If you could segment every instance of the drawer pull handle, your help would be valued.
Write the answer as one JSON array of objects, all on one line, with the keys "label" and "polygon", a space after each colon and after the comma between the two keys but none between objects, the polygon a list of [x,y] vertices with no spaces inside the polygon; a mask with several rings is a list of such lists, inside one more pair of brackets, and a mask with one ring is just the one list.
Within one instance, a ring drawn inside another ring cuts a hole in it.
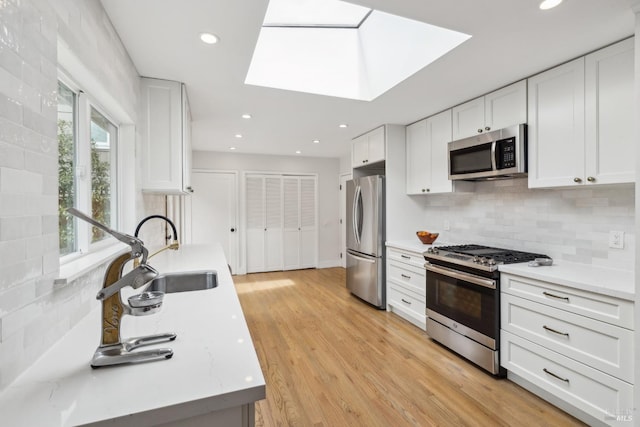
[{"label": "drawer pull handle", "polygon": [[411,259],[411,257],[403,254],[401,254],[401,257],[405,259]]},{"label": "drawer pull handle", "polygon": [[560,376],[550,371],[545,368],[543,368],[543,371],[549,375],[567,383],[568,385],[569,383],[569,379],[560,377]]},{"label": "drawer pull handle", "polygon": [[407,304],[411,305],[411,302],[406,300],[402,298],[401,297],[401,301]]},{"label": "drawer pull handle", "polygon": [[556,334],[564,336],[569,337],[569,333],[563,332],[558,331],[545,325],[543,325],[543,328],[548,331]]},{"label": "drawer pull handle", "polygon": [[563,300],[567,302],[569,302],[569,298],[564,296],[560,296],[549,293],[545,291],[543,291],[543,295],[553,298]]},{"label": "drawer pull handle", "polygon": [[411,279],[411,276],[405,275],[406,274],[401,274],[401,278],[402,277],[406,279]]}]

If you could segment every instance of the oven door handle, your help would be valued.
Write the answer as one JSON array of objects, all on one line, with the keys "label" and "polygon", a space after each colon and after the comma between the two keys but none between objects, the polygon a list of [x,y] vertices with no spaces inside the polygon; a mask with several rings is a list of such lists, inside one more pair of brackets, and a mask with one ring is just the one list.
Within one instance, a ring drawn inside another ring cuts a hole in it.
[{"label": "oven door handle", "polygon": [[424,268],[428,271],[441,274],[450,277],[465,281],[488,288],[493,289],[497,289],[496,281],[478,276],[462,272],[449,268],[440,266],[436,266],[428,262],[424,264]]}]

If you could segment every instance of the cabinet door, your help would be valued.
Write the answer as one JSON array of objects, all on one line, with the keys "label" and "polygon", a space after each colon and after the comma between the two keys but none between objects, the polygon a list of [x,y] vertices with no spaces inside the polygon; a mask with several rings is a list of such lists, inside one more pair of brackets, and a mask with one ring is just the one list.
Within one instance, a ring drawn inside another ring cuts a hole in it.
[{"label": "cabinet door", "polygon": [[430,177],[431,175],[430,168],[424,165],[431,165],[431,152],[427,136],[427,120],[425,119],[406,127],[406,158],[407,186],[406,190],[407,194],[423,194],[430,185]]},{"label": "cabinet door", "polygon": [[283,228],[282,224],[283,220],[282,209],[282,178],[279,176],[267,176],[265,179],[265,217],[264,221],[265,225],[265,262],[264,271],[269,271],[282,270],[283,258]]},{"label": "cabinet door", "polygon": [[427,139],[429,140],[431,149],[430,161],[430,173],[431,177],[428,189],[429,193],[443,193],[452,192],[453,188],[452,182],[448,178],[448,144],[452,139],[452,110],[448,110],[431,117],[427,121]]},{"label": "cabinet door", "polygon": [[189,193],[193,191],[192,186],[191,170],[192,168],[192,155],[191,132],[191,112],[185,85],[181,84],[182,102],[182,110],[183,114],[182,119],[182,152],[183,156],[182,173],[182,191]]},{"label": "cabinet door", "polygon": [[246,238],[247,273],[264,271],[265,265],[265,225],[264,178],[257,176],[247,176],[245,181],[246,207],[246,219],[247,223]]},{"label": "cabinet door", "polygon": [[495,130],[523,123],[527,123],[527,92],[526,79],[511,85],[493,92],[485,96],[485,131]]},{"label": "cabinet door", "polygon": [[170,193],[181,193],[183,188],[183,169],[182,122],[183,118],[182,103],[182,88],[179,82],[165,80],[141,78],[141,86],[144,124],[142,150],[142,189],[146,191]]},{"label": "cabinet door", "polygon": [[529,159],[528,171],[530,188],[565,186],[575,185],[583,182],[585,157],[584,150],[584,57],[570,62],[532,77],[528,79],[528,103],[529,125],[528,129]]},{"label": "cabinet door", "polygon": [[485,104],[484,97],[480,97],[457,106],[452,109],[453,119],[453,131],[452,135],[454,140],[460,139],[476,135],[480,133],[484,132],[484,112]]},{"label": "cabinet door", "polygon": [[368,140],[368,152],[367,163],[372,163],[381,161],[385,160],[385,130],[384,125],[372,131],[367,134]]},{"label": "cabinet door", "polygon": [[284,223],[284,270],[287,270],[299,268],[300,262],[300,234],[299,211],[300,198],[299,189],[299,177],[283,177]]},{"label": "cabinet door", "polygon": [[629,39],[586,56],[585,75],[586,143],[585,147],[586,163],[586,178],[588,184],[602,184],[634,182],[635,178],[634,109],[634,39]]},{"label": "cabinet door", "polygon": [[356,138],[352,141],[352,167],[355,168],[362,166],[366,163],[368,156],[368,140],[367,135],[363,135]]},{"label": "cabinet door", "polygon": [[317,241],[316,206],[316,177],[301,177],[300,182],[300,268],[309,268],[317,266]]}]

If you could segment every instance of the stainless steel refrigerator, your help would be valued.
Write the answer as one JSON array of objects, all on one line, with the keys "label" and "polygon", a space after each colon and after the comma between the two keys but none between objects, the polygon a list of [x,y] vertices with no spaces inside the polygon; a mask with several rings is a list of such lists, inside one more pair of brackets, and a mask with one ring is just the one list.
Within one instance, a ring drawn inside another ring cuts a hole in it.
[{"label": "stainless steel refrigerator", "polygon": [[347,242],[347,287],[351,293],[378,308],[382,309],[386,307],[384,248],[385,236],[385,229],[384,176],[376,175],[353,179],[347,182],[347,213],[346,218]]}]

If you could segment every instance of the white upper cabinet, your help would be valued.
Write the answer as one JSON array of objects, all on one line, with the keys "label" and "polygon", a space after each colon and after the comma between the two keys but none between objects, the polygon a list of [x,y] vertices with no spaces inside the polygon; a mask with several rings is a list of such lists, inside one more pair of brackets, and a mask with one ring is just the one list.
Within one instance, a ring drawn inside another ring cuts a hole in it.
[{"label": "white upper cabinet", "polygon": [[459,186],[448,179],[448,162],[447,145],[452,139],[451,125],[452,121],[452,110],[447,110],[436,115],[407,126],[406,133],[407,194],[427,194],[452,192],[455,188],[461,190],[473,185],[464,181]]},{"label": "white upper cabinet", "polygon": [[453,126],[452,141],[476,135],[481,133],[527,122],[527,88],[526,79],[457,106],[452,109],[453,117]]},{"label": "white upper cabinet", "polygon": [[191,116],[185,86],[179,82],[159,79],[141,78],[141,85],[143,117],[142,158],[142,191],[170,194],[181,194],[191,192],[191,128]]},{"label": "white upper cabinet", "polygon": [[633,87],[633,40],[626,40],[542,73],[529,79],[529,187],[560,187],[632,182],[635,178],[635,150],[633,142]]},{"label": "white upper cabinet", "polygon": [[602,184],[635,182],[635,174],[634,111],[634,39],[629,39],[586,56],[585,63],[585,118],[586,124],[585,139],[585,172],[587,183]]},{"label": "white upper cabinet", "polygon": [[355,168],[367,165],[385,160],[385,130],[384,126],[382,126],[352,140],[352,167]]}]

